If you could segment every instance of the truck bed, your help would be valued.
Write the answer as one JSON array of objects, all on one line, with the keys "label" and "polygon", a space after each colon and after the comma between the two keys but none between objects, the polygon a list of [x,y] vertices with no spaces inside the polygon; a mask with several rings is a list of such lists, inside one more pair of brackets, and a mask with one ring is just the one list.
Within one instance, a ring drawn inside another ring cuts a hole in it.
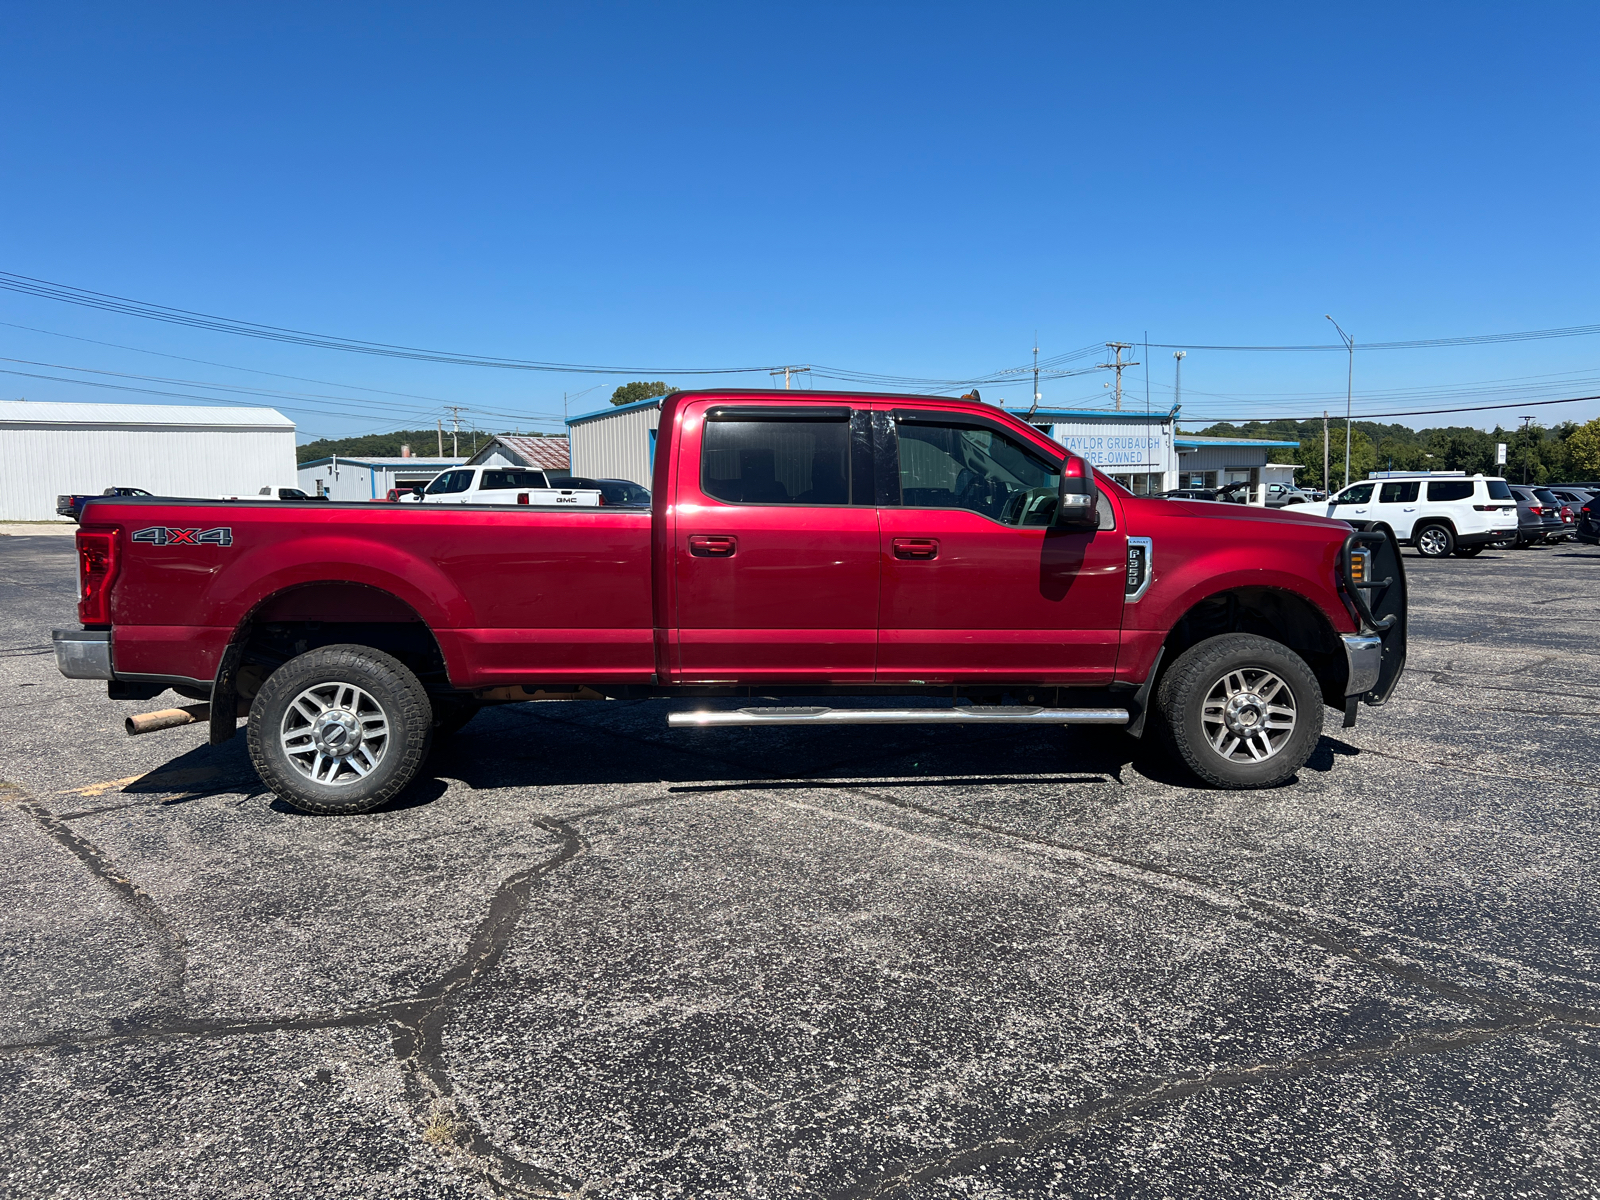
[{"label": "truck bed", "polygon": [[229,639],[247,616],[257,626],[279,621],[423,622],[432,630],[454,687],[492,686],[537,676],[554,680],[650,682],[654,668],[651,609],[650,511],[516,506],[343,505],[313,502],[236,502],[103,498],[88,506],[84,530],[123,527],[139,550],[121,555],[112,599],[113,653],[118,675],[210,680],[214,677]]}]

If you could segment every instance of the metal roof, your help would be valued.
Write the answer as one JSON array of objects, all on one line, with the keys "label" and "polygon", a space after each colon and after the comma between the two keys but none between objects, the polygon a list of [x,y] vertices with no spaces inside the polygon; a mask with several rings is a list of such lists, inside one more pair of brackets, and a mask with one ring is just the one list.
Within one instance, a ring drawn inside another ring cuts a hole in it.
[{"label": "metal roof", "polygon": [[109,403],[54,402],[15,400],[0,402],[0,425],[21,425],[70,428],[167,428],[178,429],[295,430],[294,422],[274,409],[265,407],[214,407]]},{"label": "metal roof", "polygon": [[[570,466],[570,449],[566,437],[542,437],[511,434],[495,436],[490,444],[499,443],[519,457],[530,467],[552,470],[568,470]],[[474,456],[474,461],[482,456],[489,447],[485,447]]]},{"label": "metal roof", "polygon": [[1228,438],[1203,437],[1188,435],[1179,435],[1174,438],[1175,446],[1196,449],[1211,447],[1295,448],[1300,445],[1299,441],[1286,441]]},{"label": "metal roof", "polygon": [[344,456],[330,456],[298,463],[297,469],[332,464],[335,457],[340,465],[346,465],[385,469],[399,467],[427,467],[441,470],[466,463],[467,459],[463,457],[400,457]]},{"label": "metal roof", "polygon": [[1022,409],[1000,408],[1012,416],[1031,424],[1037,423],[1042,419],[1047,421],[1096,419],[1124,423],[1171,422],[1179,410],[1175,407],[1168,411],[1157,411],[1141,412],[1125,410],[1086,409],[1082,410],[1039,408],[1030,412]]},{"label": "metal roof", "polygon": [[569,418],[566,422],[567,427],[621,413],[651,407],[659,407],[665,397],[655,397],[624,405],[612,406],[599,410]]}]

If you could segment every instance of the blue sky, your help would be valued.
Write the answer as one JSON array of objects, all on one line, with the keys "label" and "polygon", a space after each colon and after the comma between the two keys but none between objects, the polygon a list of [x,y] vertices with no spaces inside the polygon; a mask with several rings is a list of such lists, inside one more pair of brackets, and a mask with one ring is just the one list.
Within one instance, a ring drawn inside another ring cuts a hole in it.
[{"label": "blue sky", "polygon": [[[660,368],[805,363],[919,378],[965,380],[1028,361],[1035,330],[1046,358],[1113,339],[1192,344],[1333,344],[1329,312],[1362,343],[1600,323],[1596,6],[1124,6],[168,5],[13,4],[0,11],[0,270],[207,313],[381,342],[541,360]],[[307,438],[430,424],[448,402],[490,427],[530,426],[600,406],[623,377],[541,374],[401,361],[259,342],[0,291],[0,353],[8,370],[264,403],[211,385],[305,393],[279,400]],[[1600,393],[1600,335],[1451,349],[1356,353],[1357,413]],[[1184,414],[1195,418],[1303,415],[1344,405],[1345,357],[1332,353],[1257,354],[1195,350],[1184,361]],[[0,374],[0,398],[150,401],[158,397]],[[1404,419],[1415,425],[1596,417],[1600,402]],[[1109,404],[1104,373],[1046,382],[1047,405]],[[1172,351],[1151,352],[1153,404],[1172,401]],[[61,368],[199,381],[185,388]],[[984,395],[1026,405],[1030,387],[1021,382]],[[764,375],[676,378],[683,385],[769,380]],[[1132,403],[1144,404],[1142,367],[1125,376]]]}]

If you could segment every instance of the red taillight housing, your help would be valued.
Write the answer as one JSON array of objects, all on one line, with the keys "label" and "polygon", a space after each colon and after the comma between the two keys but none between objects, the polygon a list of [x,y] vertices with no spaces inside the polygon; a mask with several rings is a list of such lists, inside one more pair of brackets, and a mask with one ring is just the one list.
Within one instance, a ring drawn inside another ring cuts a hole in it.
[{"label": "red taillight housing", "polygon": [[517,503],[521,505],[526,505],[530,503],[529,494],[524,492],[518,494]]},{"label": "red taillight housing", "polygon": [[1530,505],[1529,510],[1533,515],[1540,516],[1543,514],[1543,507],[1539,505]]},{"label": "red taillight housing", "polygon": [[76,536],[79,562],[79,621],[84,624],[110,624],[110,590],[118,569],[117,534],[106,532],[79,531]]}]

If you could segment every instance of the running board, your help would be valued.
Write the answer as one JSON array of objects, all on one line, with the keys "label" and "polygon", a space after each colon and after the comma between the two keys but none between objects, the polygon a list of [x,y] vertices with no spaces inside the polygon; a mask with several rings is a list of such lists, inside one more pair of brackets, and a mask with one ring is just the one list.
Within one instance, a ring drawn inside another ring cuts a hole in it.
[{"label": "running board", "polygon": [[770,725],[855,725],[926,724],[1127,725],[1130,712],[1121,708],[1048,708],[1036,706],[960,706],[952,708],[876,709],[838,709],[823,707],[772,707],[708,710],[669,713],[668,722],[670,728]]}]

